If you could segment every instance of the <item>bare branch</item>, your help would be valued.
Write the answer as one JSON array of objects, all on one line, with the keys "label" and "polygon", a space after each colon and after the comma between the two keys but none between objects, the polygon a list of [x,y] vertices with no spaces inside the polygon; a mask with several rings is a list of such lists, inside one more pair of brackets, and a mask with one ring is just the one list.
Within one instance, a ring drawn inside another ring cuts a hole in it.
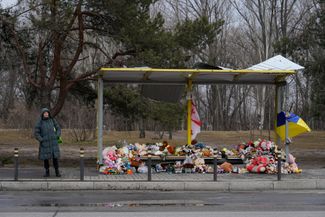
[{"label": "bare branch", "polygon": [[76,12],[78,17],[79,33],[79,42],[78,47],[75,52],[73,60],[72,60],[67,68],[63,72],[63,76],[64,76],[72,71],[73,68],[78,60],[81,53],[83,49],[84,41],[84,40],[83,17],[81,11],[81,2],[80,0],[78,7],[77,5]]}]

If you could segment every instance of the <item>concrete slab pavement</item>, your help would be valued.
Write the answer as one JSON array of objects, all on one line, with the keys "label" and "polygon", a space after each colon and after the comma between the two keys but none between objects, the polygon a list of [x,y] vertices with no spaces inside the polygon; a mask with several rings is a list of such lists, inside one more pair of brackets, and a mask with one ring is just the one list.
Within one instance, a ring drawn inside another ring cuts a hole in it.
[{"label": "concrete slab pavement", "polygon": [[107,182],[105,181],[16,181],[18,182],[10,181],[1,181],[0,183],[2,191],[33,191],[37,190],[44,191],[53,191],[76,190],[148,190],[171,191],[225,191],[229,192],[242,191],[266,191],[289,190],[324,190],[325,186],[323,185],[324,181],[308,179],[310,180],[282,181],[265,181],[261,180],[239,181],[238,180],[232,181],[222,181],[216,182],[206,181],[186,182],[188,181],[178,182],[154,181],[149,182],[143,181],[120,181],[116,182],[112,181]]},{"label": "concrete slab pavement", "polygon": [[306,170],[301,174],[294,174],[282,175],[282,180],[277,182],[277,175],[259,174],[218,174],[218,178],[217,182],[213,182],[213,174],[178,174],[156,173],[152,174],[152,182],[147,182],[147,174],[119,175],[101,175],[93,168],[86,168],[84,181],[79,180],[80,175],[78,169],[74,168],[62,168],[62,178],[53,177],[47,178],[42,178],[42,168],[20,168],[19,181],[13,181],[13,168],[0,168],[0,191],[6,191],[13,190],[18,191],[22,191],[26,190],[33,191],[37,190],[42,191],[80,190],[150,190],[173,191],[179,190],[192,191],[223,191],[227,192],[240,191],[266,191],[289,190],[310,190],[325,189],[325,169],[311,170]]},{"label": "concrete slab pavement", "polygon": [[301,212],[287,211],[281,212],[275,211],[267,212],[263,211],[247,212],[224,212],[220,211],[216,212],[61,212],[55,211],[57,212],[41,212],[43,213],[36,212],[24,213],[18,212],[14,212],[0,213],[0,217],[18,217],[22,216],[29,217],[53,217],[51,216],[60,217],[94,217],[92,216],[101,217],[141,217],[148,216],[163,217],[167,216],[174,217],[195,217],[199,216],[206,217],[231,217],[240,215],[242,217],[258,217],[262,216],[267,217],[293,217],[291,216],[300,217],[323,217],[325,213],[321,211],[317,211],[309,212],[311,211]]}]

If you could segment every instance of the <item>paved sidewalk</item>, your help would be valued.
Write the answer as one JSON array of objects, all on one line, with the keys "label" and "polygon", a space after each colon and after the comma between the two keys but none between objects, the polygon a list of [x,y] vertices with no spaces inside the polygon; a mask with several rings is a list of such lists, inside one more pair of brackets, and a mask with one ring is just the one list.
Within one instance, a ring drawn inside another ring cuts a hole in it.
[{"label": "paved sidewalk", "polygon": [[[28,167],[26,168],[20,168],[18,176],[19,180],[26,181],[41,181],[78,180],[80,179],[80,172],[79,168],[62,168],[61,170],[62,178],[56,178],[55,174],[53,169],[50,170],[51,174],[51,178],[43,178],[43,168]],[[95,168],[85,168],[85,176],[84,180],[89,181],[147,181],[147,174],[138,174],[138,173],[131,175],[103,175],[98,173]],[[213,174],[179,174],[157,173],[153,171],[152,178],[153,181],[213,181]],[[218,174],[217,177],[218,181],[232,181],[236,180],[238,181],[261,180],[259,181],[267,180],[271,181],[273,180],[277,180],[277,174],[269,175],[271,174],[254,174],[248,173],[244,174],[226,173],[224,174]],[[325,169],[306,169],[300,174],[282,174],[282,180],[317,179],[325,179]],[[9,181],[14,179],[14,168],[0,168],[0,181]]]},{"label": "paved sidewalk", "polygon": [[13,168],[0,168],[0,190],[165,190],[195,190],[236,191],[258,191],[281,190],[318,190],[325,189],[325,169],[314,169],[304,170],[302,174],[292,174],[282,175],[282,180],[277,182],[277,175],[259,174],[218,174],[217,182],[213,182],[213,174],[178,174],[156,173],[152,174],[152,182],[147,182],[147,174],[121,175],[99,175],[95,168],[86,168],[84,181],[79,181],[80,175],[78,168],[62,168],[62,178],[53,177],[54,171],[51,171],[52,177],[48,178],[43,178],[43,168],[20,168],[19,175],[19,181],[13,181],[14,172]]}]

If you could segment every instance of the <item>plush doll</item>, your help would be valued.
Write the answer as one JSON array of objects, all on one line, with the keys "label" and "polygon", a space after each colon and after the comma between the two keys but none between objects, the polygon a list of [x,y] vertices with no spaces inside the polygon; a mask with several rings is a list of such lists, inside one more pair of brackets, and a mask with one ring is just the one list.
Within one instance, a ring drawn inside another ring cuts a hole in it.
[{"label": "plush doll", "polygon": [[133,148],[137,151],[140,151],[138,150],[142,147],[141,144],[137,143],[134,144],[135,148]]},{"label": "plush doll", "polygon": [[240,144],[237,146],[237,151],[240,152],[240,151],[245,149],[246,148],[246,144],[244,143]]},{"label": "plush doll", "polygon": [[256,149],[258,147],[261,141],[259,138],[258,140],[257,140],[253,142],[253,145]]},{"label": "plush doll", "polygon": [[181,161],[176,161],[175,164],[174,169],[176,174],[178,174],[182,173],[182,165]]},{"label": "plush doll", "polygon": [[204,156],[203,157],[203,152],[199,149],[197,149],[193,151],[193,155],[195,155],[192,157],[197,158],[203,158]]},{"label": "plush doll", "polygon": [[213,173],[214,171],[213,167],[206,165],[206,172],[209,173]]},{"label": "plush doll", "polygon": [[107,167],[112,168],[117,168],[117,166],[115,162],[113,161],[108,161],[107,163]]},{"label": "plush doll", "polygon": [[288,174],[290,170],[289,167],[289,163],[286,162],[281,165],[282,166],[281,171],[282,174]]},{"label": "plush doll", "polygon": [[266,167],[262,165],[258,164],[259,165],[249,164],[248,164],[247,163],[246,168],[249,172],[256,173],[264,173],[266,171]]},{"label": "plush doll", "polygon": [[170,164],[168,164],[166,168],[166,172],[169,174],[173,173],[174,171],[174,167]]},{"label": "plush doll", "polygon": [[139,172],[137,173],[148,173],[148,167],[143,163],[141,163],[137,171]]},{"label": "plush doll", "polygon": [[156,156],[162,156],[163,154],[163,152],[159,150],[157,152],[156,150],[153,154]]},{"label": "plush doll", "polygon": [[245,168],[239,168],[239,173],[242,174],[248,173],[248,170]]},{"label": "plush doll", "polygon": [[115,161],[117,158],[115,152],[116,149],[112,148],[114,147],[107,147],[109,148],[105,148],[103,151],[103,156],[104,164],[107,165],[110,163],[112,162],[110,161]]},{"label": "plush doll", "polygon": [[160,150],[160,148],[157,142],[156,144],[148,145],[150,146],[147,145],[148,148],[146,149],[150,149],[152,153],[153,153]]},{"label": "plush doll", "polygon": [[184,167],[186,165],[193,165],[193,161],[192,158],[188,155],[187,155],[183,163]]},{"label": "plush doll", "polygon": [[116,148],[117,150],[116,146],[112,146],[110,147],[106,147],[102,152],[103,159],[108,159],[109,157],[109,152],[115,152]]},{"label": "plush doll", "polygon": [[130,167],[128,170],[127,168],[126,174],[131,175],[133,175],[133,171]]},{"label": "plush doll", "polygon": [[168,142],[167,141],[163,141],[163,142],[159,149],[160,151],[164,151],[167,146],[168,146]]},{"label": "plush doll", "polygon": [[166,171],[162,166],[161,164],[156,164],[155,167],[155,169],[157,173],[164,172]]},{"label": "plush doll", "polygon": [[168,152],[170,155],[174,155],[175,151],[175,148],[173,146],[169,145],[167,147]]},{"label": "plush doll", "polygon": [[252,158],[250,162],[246,165],[246,169],[250,172],[255,173],[264,173],[266,171],[266,167],[269,163],[269,158],[266,156],[257,156],[259,157]]},{"label": "plush doll", "polygon": [[268,147],[267,142],[264,140],[262,140],[260,144],[260,147],[263,148],[261,149],[265,151],[269,150]]},{"label": "plush doll", "polygon": [[140,158],[134,157],[130,159],[130,166],[133,167],[138,168],[141,164],[142,162]]},{"label": "plush doll", "polygon": [[118,174],[122,174],[126,173],[126,164],[122,158],[118,158],[115,162],[116,166],[116,170]]},{"label": "plush doll", "polygon": [[175,151],[175,148],[173,146],[169,145],[167,141],[163,141],[162,147],[161,145],[159,149],[161,151],[166,155],[174,155]]},{"label": "plush doll", "polygon": [[127,147],[129,151],[136,151],[136,146],[133,144],[129,144]]},{"label": "plush doll", "polygon": [[235,155],[233,151],[226,149],[228,148],[223,148],[222,151],[226,156],[234,156]]},{"label": "plush doll", "polygon": [[111,150],[107,153],[108,159],[110,159],[112,161],[118,160],[117,159],[116,151],[115,150]]},{"label": "plush doll", "polygon": [[295,161],[296,158],[291,154],[289,154],[289,159],[288,164],[289,162],[288,171],[290,173],[301,173],[301,169],[300,171]]},{"label": "plush doll", "polygon": [[235,173],[239,173],[240,171],[241,170],[237,167],[233,167],[233,168],[232,172]]},{"label": "plush doll", "polygon": [[227,162],[224,162],[224,163],[220,165],[220,168],[224,170],[224,172],[230,173],[231,171],[232,173],[233,168],[232,164]]},{"label": "plush doll", "polygon": [[186,158],[183,163],[183,168],[184,166],[185,173],[191,173],[193,168],[194,168],[194,166],[192,158],[188,155],[187,157],[186,155]]},{"label": "plush doll", "polygon": [[128,155],[126,156],[130,159],[132,159],[135,155],[134,156],[135,152],[133,151],[129,151]]},{"label": "plush doll", "polygon": [[202,143],[197,143],[193,146],[197,149],[202,149],[206,147],[206,145]]},{"label": "plush doll", "polygon": [[104,172],[107,168],[109,166],[101,166],[99,169],[99,173],[104,173]]},{"label": "plush doll", "polygon": [[206,148],[204,148],[203,150],[202,148],[202,153],[203,157],[211,157],[213,154],[210,149]]},{"label": "plush doll", "polygon": [[201,173],[205,172],[205,168],[204,165],[205,167],[205,162],[203,158],[198,158],[194,160],[194,168],[195,172]]},{"label": "plush doll", "polygon": [[266,173],[270,174],[274,174],[277,173],[277,161],[276,161],[274,156],[273,155],[269,155],[269,162],[267,166],[266,167]]},{"label": "plush doll", "polygon": [[135,143],[136,148],[137,152],[140,156],[145,156],[147,153],[147,149],[145,144],[142,144],[142,145],[138,143]]},{"label": "plush doll", "polygon": [[116,150],[116,154],[118,158],[122,158],[128,155],[129,151],[127,147],[123,147],[121,148],[120,148]]},{"label": "plush doll", "polygon": [[175,155],[178,156],[184,156],[185,154],[182,149],[181,147],[177,147],[175,150]]}]

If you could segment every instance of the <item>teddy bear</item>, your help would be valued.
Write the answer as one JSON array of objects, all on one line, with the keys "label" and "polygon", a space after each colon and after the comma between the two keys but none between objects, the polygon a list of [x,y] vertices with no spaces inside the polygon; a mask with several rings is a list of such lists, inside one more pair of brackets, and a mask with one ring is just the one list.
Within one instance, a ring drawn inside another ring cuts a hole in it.
[{"label": "teddy bear", "polygon": [[269,174],[273,174],[277,173],[277,161],[276,161],[274,156],[273,155],[269,155],[269,161],[267,166],[266,167],[266,173]]},{"label": "teddy bear", "polygon": [[118,158],[115,150],[110,150],[107,154],[108,159],[112,161],[116,161],[117,159]]},{"label": "teddy bear", "polygon": [[161,151],[166,155],[174,155],[175,153],[175,148],[173,146],[169,145],[167,141],[163,141],[162,147],[161,145],[159,149]]},{"label": "teddy bear", "polygon": [[184,156],[185,154],[183,151],[182,147],[177,147],[175,150],[175,155],[178,156]]},{"label": "teddy bear", "polygon": [[194,160],[194,171],[200,173],[204,173],[205,171],[205,162],[203,158],[198,158]]},{"label": "teddy bear", "polygon": [[188,155],[187,155],[183,163],[183,168],[184,166],[185,173],[191,173],[193,168],[194,168],[194,166],[192,158]]},{"label": "teddy bear", "polygon": [[228,173],[232,172],[233,168],[232,164],[227,162],[224,162],[224,163],[220,165],[220,167],[223,171]]},{"label": "teddy bear", "polygon": [[182,173],[182,166],[183,168],[181,161],[177,161],[175,162],[174,171],[177,175],[178,174]]},{"label": "teddy bear", "polygon": [[138,148],[138,152],[140,156],[146,156],[148,154],[146,145],[144,144],[140,145],[140,144],[136,147]]},{"label": "teddy bear", "polygon": [[202,153],[203,157],[211,157],[213,155],[213,151],[209,150],[211,149],[205,148],[203,150],[202,148]]},{"label": "teddy bear", "polygon": [[298,166],[295,161],[297,159],[291,154],[289,154],[289,158],[288,163],[289,163],[288,170],[289,173],[301,173],[301,171],[298,167]]},{"label": "teddy bear", "polygon": [[107,147],[102,151],[102,155],[104,159],[107,159],[109,154],[107,153],[114,151],[115,152],[117,148],[115,147],[117,146],[110,146],[112,147]]},{"label": "teddy bear", "polygon": [[247,163],[246,168],[249,172],[256,173],[262,173],[266,172],[266,168],[269,163],[269,158],[266,156],[258,156],[253,158],[252,158],[248,164]]},{"label": "teddy bear", "polygon": [[148,173],[148,167],[144,164],[146,163],[141,163],[137,170],[139,174],[140,173]]},{"label": "teddy bear", "polygon": [[156,164],[155,166],[155,170],[157,173],[164,172],[167,170],[163,168],[161,164]]}]

